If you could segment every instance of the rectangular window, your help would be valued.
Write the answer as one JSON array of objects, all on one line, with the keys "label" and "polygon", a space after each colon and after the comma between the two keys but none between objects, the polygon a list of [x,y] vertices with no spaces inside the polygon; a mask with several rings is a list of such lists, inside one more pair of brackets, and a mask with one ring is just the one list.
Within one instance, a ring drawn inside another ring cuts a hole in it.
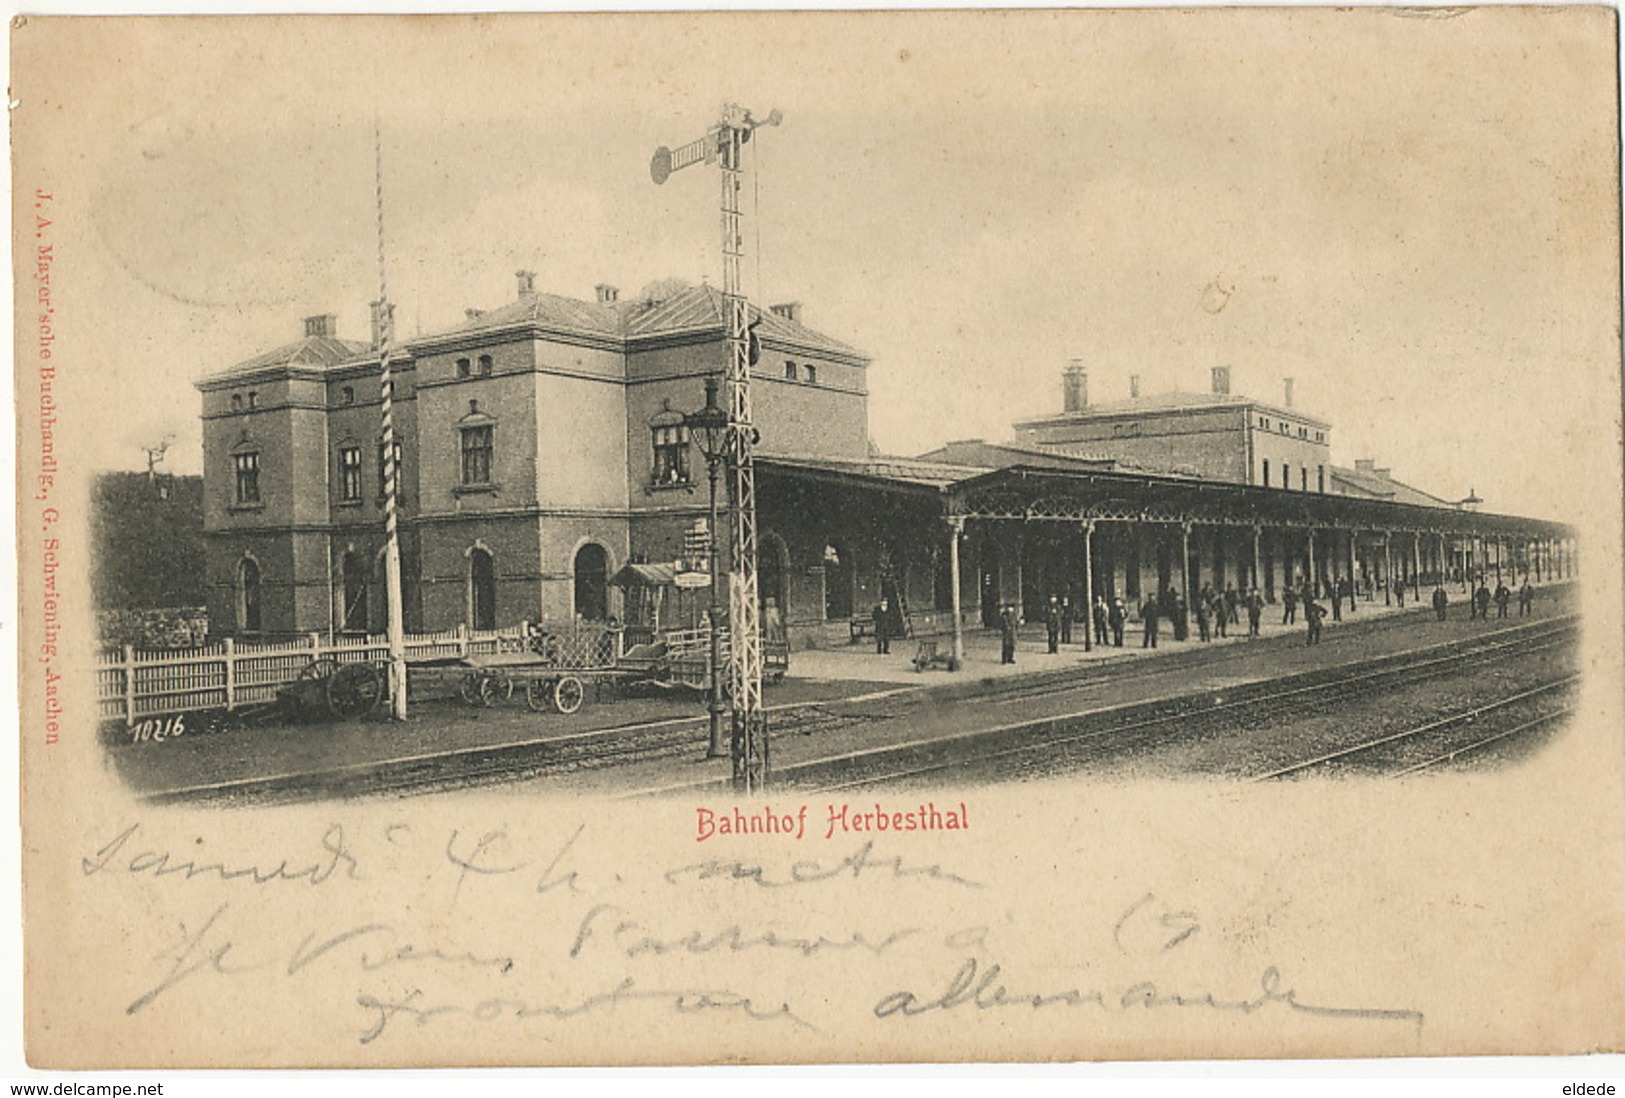
[{"label": "rectangular window", "polygon": [[1325,473],[1324,466],[1317,466],[1317,470],[1318,492],[1324,494],[1326,489],[1325,486]]},{"label": "rectangular window", "polygon": [[353,386],[344,386],[341,391],[341,403],[346,406],[350,406],[355,404],[355,390]]},{"label": "rectangular window", "polygon": [[802,366],[805,381],[811,384],[816,384],[818,380],[816,364],[807,363]]},{"label": "rectangular window", "polygon": [[1283,462],[1282,469],[1282,485],[1283,489],[1290,490],[1290,464]]},{"label": "rectangular window", "polygon": [[471,363],[469,358],[460,358],[456,360],[456,376],[460,379],[465,379],[471,376]]},{"label": "rectangular window", "polygon": [[478,359],[478,376],[483,377],[490,377],[493,372],[493,360],[491,355],[481,355]]},{"label": "rectangular window", "polygon": [[690,483],[689,460],[689,437],[687,427],[680,425],[652,427],[652,435],[654,459],[653,482],[658,485],[677,485]]},{"label": "rectangular window", "polygon": [[359,502],[362,498],[362,461],[361,448],[356,446],[348,446],[340,449],[339,454],[340,497],[343,502]]},{"label": "rectangular window", "polygon": [[786,361],[784,365],[784,376],[787,380],[798,381],[798,373],[797,364],[793,361]]},{"label": "rectangular window", "polygon": [[462,429],[462,484],[467,485],[482,485],[490,483],[493,446],[493,427],[488,425],[466,427]]},{"label": "rectangular window", "polygon": [[261,502],[259,479],[259,455],[256,451],[234,455],[236,502],[240,504],[255,504]]},{"label": "rectangular window", "polygon": [[1270,464],[1268,459],[1262,460],[1262,485],[1269,488],[1270,482]]},{"label": "rectangular window", "polygon": [[1307,466],[1300,468],[1300,490],[1307,492]]}]

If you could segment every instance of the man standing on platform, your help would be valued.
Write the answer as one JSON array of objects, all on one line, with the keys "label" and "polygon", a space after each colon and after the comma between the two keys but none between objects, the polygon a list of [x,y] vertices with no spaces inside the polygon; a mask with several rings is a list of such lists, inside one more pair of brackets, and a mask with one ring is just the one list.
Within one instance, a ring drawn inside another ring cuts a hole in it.
[{"label": "man standing on platform", "polygon": [[872,618],[877,647],[876,652],[881,655],[889,654],[889,643],[892,631],[892,616],[888,600],[883,597],[873,610]]},{"label": "man standing on platform", "polygon": [[1001,650],[1001,664],[1015,664],[1017,622],[1015,608],[1007,604],[1003,609],[1000,616],[1002,645]]},{"label": "man standing on platform", "polygon": [[[1096,595],[1092,611],[1093,622],[1095,633],[1095,640],[1098,645],[1104,647],[1108,641],[1108,626],[1110,614],[1106,600],[1103,595]],[[1121,639],[1119,635],[1118,646],[1121,646]]]},{"label": "man standing on platform", "polygon": [[1307,625],[1307,645],[1319,645],[1322,628],[1322,619],[1327,611],[1311,596],[1304,602],[1304,614]]},{"label": "man standing on platform", "polygon": [[1506,618],[1511,597],[1510,589],[1503,582],[1499,581],[1493,596],[1497,609],[1497,619]]},{"label": "man standing on platform", "polygon": [[1057,597],[1052,595],[1049,599],[1045,612],[1045,620],[1048,649],[1049,654],[1056,654],[1058,650],[1062,621],[1062,611]]},{"label": "man standing on platform", "polygon": [[1249,627],[1248,637],[1255,638],[1260,636],[1260,628],[1261,616],[1264,604],[1263,599],[1259,591],[1255,588],[1250,591],[1246,601]]},{"label": "man standing on platform", "polygon": [[1532,613],[1532,602],[1534,595],[1534,590],[1526,577],[1525,581],[1520,590],[1518,598],[1519,604],[1519,618]]},{"label": "man standing on platform", "polygon": [[1442,621],[1446,620],[1447,614],[1448,598],[1442,585],[1436,587],[1432,597],[1432,604],[1437,620]]},{"label": "man standing on platform", "polygon": [[1159,615],[1160,611],[1158,600],[1155,595],[1148,595],[1140,609],[1143,627],[1142,649],[1148,648],[1153,649],[1157,647]]},{"label": "man standing on platform", "polygon": [[1282,624],[1287,625],[1295,623],[1298,598],[1296,590],[1289,583],[1282,589],[1282,600],[1284,611]]},{"label": "man standing on platform", "polygon": [[1072,642],[1072,629],[1076,615],[1069,596],[1064,596],[1061,600],[1060,643],[1069,646]]},{"label": "man standing on platform", "polygon": [[1114,646],[1120,648],[1124,646],[1124,633],[1126,621],[1126,609],[1121,597],[1114,597],[1108,612],[1108,623],[1112,632],[1112,642]]}]

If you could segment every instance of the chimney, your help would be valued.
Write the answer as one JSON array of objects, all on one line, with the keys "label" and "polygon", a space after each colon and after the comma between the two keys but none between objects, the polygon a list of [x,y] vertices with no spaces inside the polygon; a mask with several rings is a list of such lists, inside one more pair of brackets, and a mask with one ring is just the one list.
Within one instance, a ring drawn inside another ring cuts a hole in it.
[{"label": "chimney", "polygon": [[1374,459],[1367,458],[1356,459],[1355,466],[1357,471],[1367,473],[1375,473],[1375,468]]},{"label": "chimney", "polygon": [[[383,345],[385,332],[386,312],[384,304],[379,301],[370,302],[371,313],[371,345],[374,350],[380,349]],[[392,335],[393,331],[394,305],[387,305],[387,315],[388,325]]]},{"label": "chimney", "polygon": [[619,292],[618,288],[612,285],[602,283],[595,286],[596,299],[599,304],[611,304],[617,302]]},{"label": "chimney", "polygon": [[1293,408],[1294,392],[1294,379],[1290,377],[1283,378],[1284,390],[1284,406],[1289,409]]},{"label": "chimney", "polygon": [[535,272],[526,270],[518,270],[516,274],[518,295],[520,299],[533,297],[536,291],[534,286]]},{"label": "chimney", "polygon": [[304,336],[312,337],[334,338],[336,334],[336,314],[323,314],[304,317]]},{"label": "chimney", "polygon": [[1211,383],[1212,393],[1216,395],[1230,395],[1230,366],[1216,366],[1211,368]]},{"label": "chimney", "polygon": [[1385,468],[1376,468],[1373,470],[1375,475],[1385,480],[1391,479],[1391,468]]},{"label": "chimney", "polygon": [[801,323],[802,313],[802,304],[798,302],[787,302],[770,306],[770,311],[775,314],[797,324]]},{"label": "chimney", "polygon": [[466,322],[472,322],[481,318],[484,314],[484,310],[476,308],[465,308],[465,314]]},{"label": "chimney", "polygon": [[1067,413],[1083,412],[1088,407],[1087,390],[1087,371],[1081,359],[1072,359],[1063,376],[1063,410]]},{"label": "chimney", "polygon": [[1139,375],[1130,375],[1129,379],[1130,387],[1130,399],[1136,399],[1140,397],[1140,379]]}]

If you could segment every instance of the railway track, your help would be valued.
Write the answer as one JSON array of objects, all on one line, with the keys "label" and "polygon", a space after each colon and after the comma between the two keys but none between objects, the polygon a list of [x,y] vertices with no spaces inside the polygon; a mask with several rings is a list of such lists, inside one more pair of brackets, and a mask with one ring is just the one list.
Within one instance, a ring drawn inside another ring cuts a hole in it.
[{"label": "railway track", "polygon": [[779,769],[774,776],[779,787],[805,792],[830,792],[941,779],[974,782],[1008,780],[1084,769],[1095,763],[1164,746],[1174,737],[1198,738],[1211,733],[1215,724],[1264,727],[1402,682],[1409,688],[1478,666],[1553,650],[1570,643],[1576,630],[1573,618],[1476,643],[1463,642],[1377,660],[1369,664],[1322,670],[1246,686],[1208,690],[1182,697],[1059,718],[1020,722],[962,737],[886,746],[843,759],[830,759]]},{"label": "railway track", "polygon": [[[1077,671],[928,692],[909,689],[864,700],[792,705],[770,712],[774,738],[837,732],[859,725],[915,718],[930,725],[942,711],[943,702],[985,707],[990,717],[1015,700],[1061,707],[1059,715],[1034,718],[780,768],[774,771],[775,785],[800,789],[840,789],[922,778],[1004,761],[1017,771],[1025,760],[1061,749],[1075,757],[1083,745],[1095,744],[1102,753],[1150,730],[1244,708],[1263,718],[1277,717],[1303,705],[1373,689],[1398,678],[1449,675],[1476,664],[1568,642],[1577,621],[1571,615],[1380,659],[1351,668],[1322,668],[1281,679],[1100,710],[1095,696],[1103,686],[1166,678],[1179,670],[1170,659],[1131,667],[1110,665],[1083,677]],[[490,747],[434,752],[415,757],[163,791],[147,797],[150,802],[266,804],[389,794],[407,795],[570,776],[651,761],[697,757],[706,736],[703,716],[591,730]],[[1240,643],[1218,651],[1196,649],[1175,659],[1208,669],[1255,651]],[[713,775],[704,781],[662,787],[661,792],[723,786]],[[1089,708],[1075,708],[1065,700],[1071,693]]]},{"label": "railway track", "polygon": [[1578,674],[1569,674],[1486,704],[1480,705],[1397,732],[1333,750],[1256,776],[1253,781],[1268,781],[1288,777],[1334,774],[1354,770],[1377,771],[1399,776],[1443,766],[1482,749],[1547,726],[1571,714],[1572,706],[1561,700],[1579,680]]}]

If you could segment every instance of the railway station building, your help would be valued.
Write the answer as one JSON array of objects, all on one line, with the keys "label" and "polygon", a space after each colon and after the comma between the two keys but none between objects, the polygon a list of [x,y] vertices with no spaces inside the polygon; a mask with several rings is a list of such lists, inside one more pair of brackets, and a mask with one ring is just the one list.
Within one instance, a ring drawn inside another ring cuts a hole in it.
[{"label": "railway station building", "polygon": [[[1295,408],[1289,382],[1279,404],[1231,394],[1228,368],[1214,368],[1208,393],[1150,395],[1091,405],[1083,363],[1062,374],[1061,412],[1017,423],[1008,442],[956,441],[918,458],[877,455],[868,437],[867,355],[807,325],[797,303],[752,310],[760,353],[753,374],[761,598],[772,601],[793,645],[846,644],[883,596],[902,608],[911,631],[924,635],[994,621],[1005,604],[1036,616],[1052,594],[1083,603],[1092,593],[1134,600],[1149,591],[1256,586],[1271,601],[1286,584],[1348,578],[1379,598],[1400,582],[1422,586],[1484,570],[1545,580],[1573,570],[1571,532],[1558,524],[1481,512],[1404,485],[1370,460],[1345,469],[1330,462],[1330,424]],[[627,298],[606,284],[584,301],[537,291],[531,272],[518,272],[514,300],[391,350],[400,487],[404,617],[408,631],[508,628],[522,621],[621,621],[645,627],[690,625],[701,601],[672,584],[687,536],[708,513],[707,466],[684,422],[726,360],[720,292],[666,281]],[[371,339],[342,339],[331,316],[305,317],[294,341],[201,379],[208,607],[212,633],[248,637],[383,632],[385,607],[379,350],[384,318],[375,303]]]}]

